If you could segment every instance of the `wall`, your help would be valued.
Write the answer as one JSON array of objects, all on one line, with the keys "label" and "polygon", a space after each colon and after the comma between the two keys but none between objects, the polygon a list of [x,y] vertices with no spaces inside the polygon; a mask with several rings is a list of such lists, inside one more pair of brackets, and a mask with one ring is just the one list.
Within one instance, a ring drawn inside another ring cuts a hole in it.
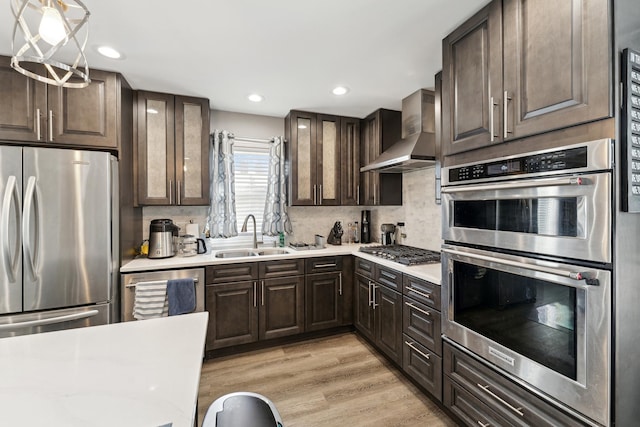
[{"label": "wall", "polygon": [[[370,209],[372,218],[371,230],[374,241],[380,241],[380,224],[406,222],[402,232],[406,234],[406,238],[400,238],[399,243],[435,250],[439,250],[441,242],[441,221],[440,206],[434,203],[435,169],[431,168],[403,174],[403,206],[393,207],[307,207],[296,206],[288,207],[294,233],[288,237],[289,241],[313,242],[316,233],[327,237],[335,221],[341,221],[344,230],[350,222],[360,221],[360,212],[364,209]],[[284,134],[284,119],[279,118],[211,110],[211,129],[222,129],[232,131],[236,136],[251,138],[267,138]],[[203,228],[207,215],[207,207],[161,207],[152,206],[143,208],[143,237],[148,239],[149,223],[153,218],[170,218],[183,229],[191,219]]]}]

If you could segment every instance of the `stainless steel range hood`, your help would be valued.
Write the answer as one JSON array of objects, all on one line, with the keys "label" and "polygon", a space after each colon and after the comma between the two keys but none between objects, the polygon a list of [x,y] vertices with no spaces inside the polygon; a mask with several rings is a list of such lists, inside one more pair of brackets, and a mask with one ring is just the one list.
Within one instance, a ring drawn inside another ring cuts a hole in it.
[{"label": "stainless steel range hood", "polygon": [[435,166],[436,145],[435,136],[435,98],[433,92],[424,89],[420,89],[402,100],[402,139],[395,143],[371,163],[361,168],[361,172],[372,171],[388,173],[406,172]]}]

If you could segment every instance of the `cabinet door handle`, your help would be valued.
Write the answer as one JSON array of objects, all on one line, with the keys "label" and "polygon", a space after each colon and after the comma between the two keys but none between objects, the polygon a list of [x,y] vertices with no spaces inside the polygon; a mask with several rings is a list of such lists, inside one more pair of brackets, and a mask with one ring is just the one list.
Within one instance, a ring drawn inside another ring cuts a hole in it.
[{"label": "cabinet door handle", "polygon": [[356,188],[356,205],[360,205],[360,185],[357,185]]},{"label": "cabinet door handle", "polygon": [[257,283],[255,280],[253,283],[253,291],[254,307],[257,307]]},{"label": "cabinet door handle", "polygon": [[53,118],[53,111],[51,110],[49,110],[49,140],[52,141],[54,140],[53,131],[53,125],[54,127]]},{"label": "cabinet door handle", "polygon": [[432,316],[430,315],[432,314],[418,307],[411,303],[407,302],[404,303],[411,308],[416,310],[428,316]]},{"label": "cabinet door handle", "polygon": [[430,355],[427,354],[423,352],[418,349],[412,344],[415,344],[408,341],[405,341],[405,344],[413,350],[425,358],[425,359],[430,360]]},{"label": "cabinet door handle", "polygon": [[317,205],[317,187],[315,184],[313,187],[313,204],[316,205]]},{"label": "cabinet door handle", "polygon": [[265,282],[263,279],[261,282],[261,305],[264,306],[265,304]]},{"label": "cabinet door handle", "polygon": [[372,284],[370,280],[368,283],[368,304],[371,308],[372,302],[372,294],[371,290]]},{"label": "cabinet door handle", "polygon": [[169,205],[172,205],[173,203],[173,197],[172,199],[173,191],[173,181],[171,180],[169,180],[169,186],[168,190],[169,196]]},{"label": "cabinet door handle", "polygon": [[339,275],[339,294],[341,297],[343,293],[342,276],[342,272],[340,272]]},{"label": "cabinet door handle", "polygon": [[35,124],[36,128],[37,140],[40,141],[41,139],[41,111],[38,107],[38,109],[36,109],[36,118],[35,116],[36,121]]},{"label": "cabinet door handle", "polygon": [[478,383],[477,382],[477,386],[488,394],[495,399],[507,407],[512,411],[521,416],[524,416],[524,414],[521,407],[516,408],[498,396],[490,390],[489,389],[489,385],[484,386]]},{"label": "cabinet door handle", "polygon": [[177,201],[177,205],[181,205],[181,181],[176,181],[176,185]]},{"label": "cabinet door handle", "polygon": [[432,296],[431,295],[424,292],[418,290],[412,287],[408,287],[407,290],[425,298],[432,300]]},{"label": "cabinet door handle", "polygon": [[372,283],[372,302],[373,300],[372,306],[374,310],[375,310],[378,305],[376,302],[376,291],[377,287],[376,287],[375,283]]},{"label": "cabinet door handle", "polygon": [[373,186],[374,191],[373,192],[373,205],[377,205],[377,187],[375,183]]},{"label": "cabinet door handle", "polygon": [[319,201],[319,205],[322,205],[323,203],[323,186],[321,183],[319,186],[319,197],[318,195]]},{"label": "cabinet door handle", "polygon": [[508,91],[504,91],[503,108],[504,131],[503,135],[503,139],[507,139],[508,134],[512,133],[512,132],[508,130],[508,103],[512,98],[508,96]]},{"label": "cabinet door handle", "polygon": [[489,122],[490,120],[490,142],[494,142],[495,138],[496,137],[494,127],[495,129],[494,118],[494,110],[498,105],[495,101],[493,95],[490,99]]}]

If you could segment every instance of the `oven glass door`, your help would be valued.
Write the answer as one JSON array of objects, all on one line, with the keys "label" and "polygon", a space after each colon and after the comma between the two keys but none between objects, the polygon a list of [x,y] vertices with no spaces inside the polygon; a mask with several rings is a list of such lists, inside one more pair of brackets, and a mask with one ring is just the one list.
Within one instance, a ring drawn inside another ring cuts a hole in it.
[{"label": "oven glass door", "polygon": [[577,369],[576,348],[580,331],[577,327],[577,316],[584,317],[585,290],[567,286],[541,279],[525,277],[496,269],[460,261],[453,261],[453,295],[453,321],[529,359],[539,363],[569,378],[576,380]]},{"label": "oven glass door", "polygon": [[601,262],[611,262],[610,232],[611,228],[610,209],[611,200],[610,185],[610,172],[603,173],[503,182],[495,182],[486,184],[453,186],[443,189],[443,240],[486,246]]},{"label": "oven glass door", "polygon": [[532,258],[445,244],[442,249],[443,265],[442,290],[448,301],[443,306],[443,335],[514,376],[569,406],[601,422],[608,419],[609,409],[608,393],[609,381],[611,313],[611,272]]}]

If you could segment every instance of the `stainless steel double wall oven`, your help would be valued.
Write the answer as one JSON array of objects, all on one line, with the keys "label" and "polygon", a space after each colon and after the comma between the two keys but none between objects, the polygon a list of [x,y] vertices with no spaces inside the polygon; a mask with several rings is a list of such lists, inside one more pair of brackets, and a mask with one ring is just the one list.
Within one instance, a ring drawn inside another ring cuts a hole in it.
[{"label": "stainless steel double wall oven", "polygon": [[604,425],[608,424],[611,410],[610,391],[612,287],[612,140],[602,140],[443,169],[443,213],[442,288],[447,302],[443,308],[443,332],[446,340],[466,349],[496,366],[501,372],[540,396],[552,401],[579,416]]}]

